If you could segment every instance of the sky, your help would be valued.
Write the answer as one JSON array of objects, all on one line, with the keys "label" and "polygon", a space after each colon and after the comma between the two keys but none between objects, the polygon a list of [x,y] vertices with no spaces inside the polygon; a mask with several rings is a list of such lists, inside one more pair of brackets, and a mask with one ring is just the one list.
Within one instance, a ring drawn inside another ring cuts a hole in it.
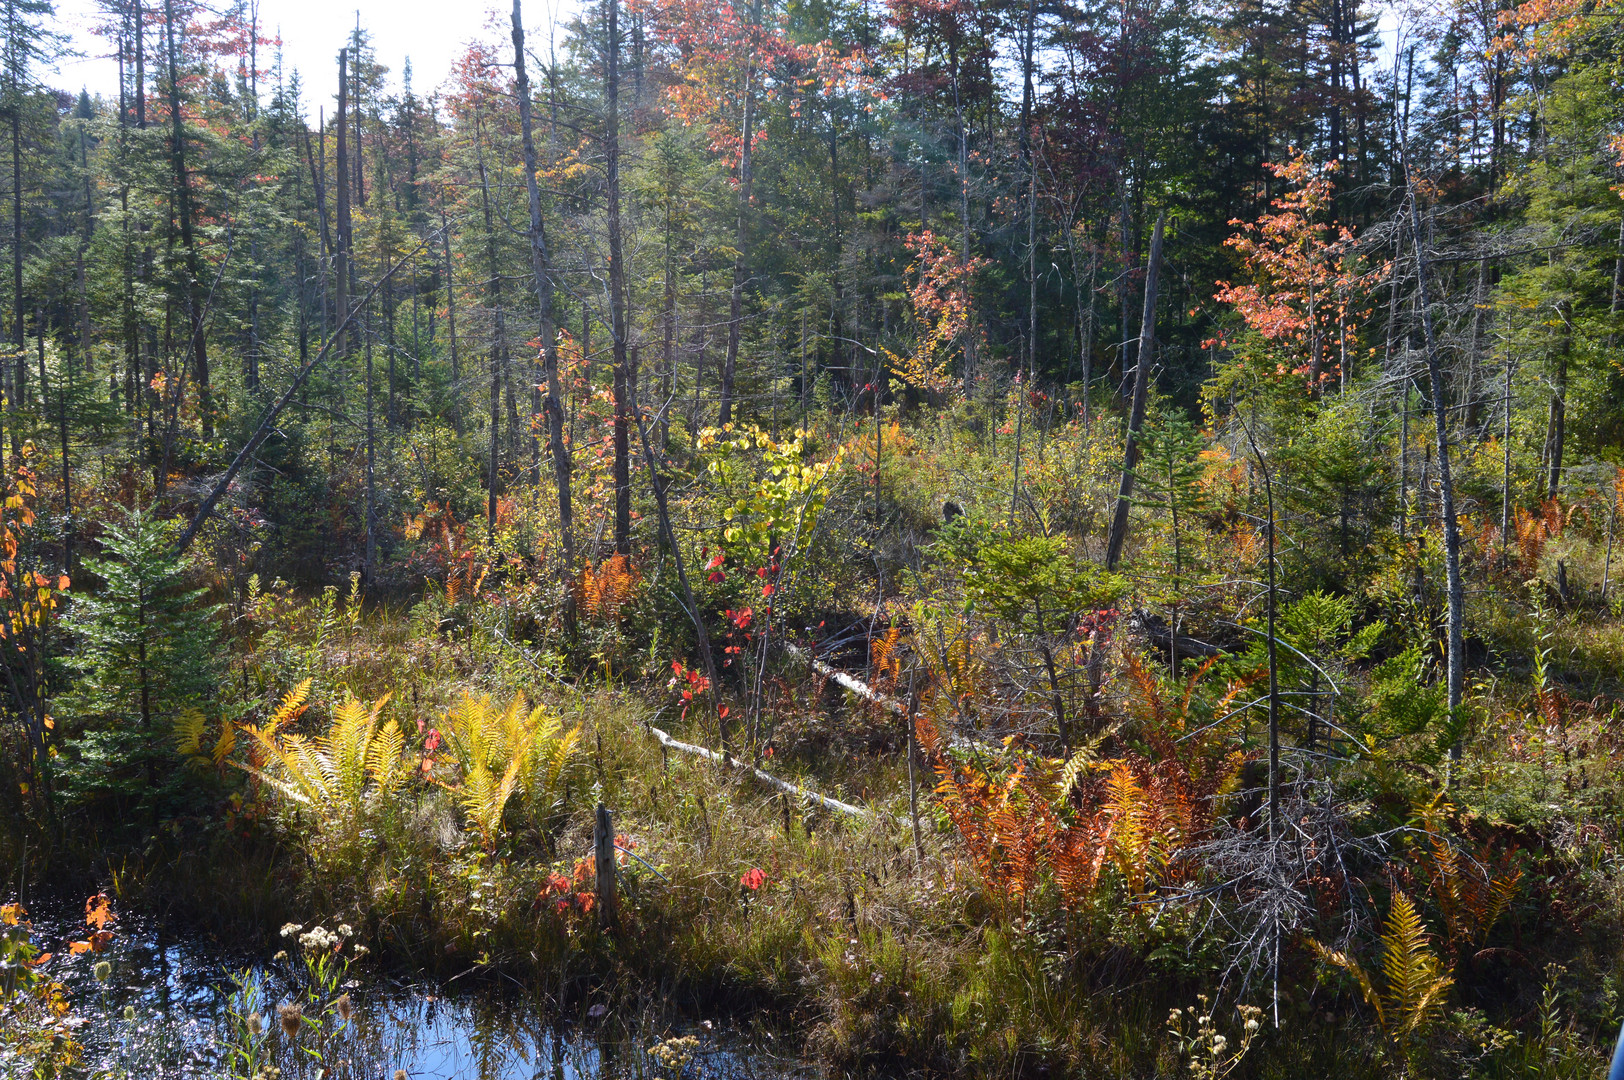
[{"label": "sky", "polygon": [[[355,24],[358,8],[362,26],[370,32],[379,62],[390,67],[390,81],[397,86],[405,58],[411,57],[416,92],[426,95],[440,85],[468,41],[478,38],[496,6],[505,29],[510,7],[490,0],[311,0],[260,0],[260,17],[268,37],[281,34],[285,70],[299,69],[305,86],[304,105],[313,114],[316,95],[310,88],[336,81],[336,56]],[[117,95],[116,64],[109,44],[89,31],[97,9],[96,0],[56,0],[57,28],[70,37],[71,45],[81,56],[64,58],[46,79],[48,85],[75,93],[81,88],[110,97]],[[531,50],[545,47],[545,33],[554,10],[564,19],[571,0],[528,0],[525,13],[527,35],[532,39]]]}]

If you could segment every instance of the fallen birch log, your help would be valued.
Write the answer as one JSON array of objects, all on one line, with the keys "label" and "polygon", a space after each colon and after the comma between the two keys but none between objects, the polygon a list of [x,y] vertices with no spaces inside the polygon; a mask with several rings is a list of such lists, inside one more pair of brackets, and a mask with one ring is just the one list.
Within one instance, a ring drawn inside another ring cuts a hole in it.
[{"label": "fallen birch log", "polygon": [[833,799],[797,785],[789,783],[728,755],[721,754],[703,747],[678,741],[662,730],[651,725],[649,730],[663,746],[685,753],[695,755],[720,764],[753,774],[760,781],[788,795],[796,796],[815,803],[833,811],[866,820],[874,820],[877,816],[869,810]]},{"label": "fallen birch log", "polygon": [[[786,642],[782,645],[789,654],[803,661],[809,660],[813,669],[858,696],[912,722],[913,718],[907,706],[893,698],[887,697],[859,679],[824,662],[810,657],[804,649]],[[974,740],[950,731],[941,733],[949,746],[960,749],[979,750],[981,745]]]},{"label": "fallen birch log", "polygon": [[844,688],[873,703],[878,705],[899,716],[909,718],[909,710],[904,704],[879,693],[865,683],[846,673],[808,655],[806,651],[786,641],[783,645],[786,652],[800,660],[809,660],[814,670],[831,679]]}]

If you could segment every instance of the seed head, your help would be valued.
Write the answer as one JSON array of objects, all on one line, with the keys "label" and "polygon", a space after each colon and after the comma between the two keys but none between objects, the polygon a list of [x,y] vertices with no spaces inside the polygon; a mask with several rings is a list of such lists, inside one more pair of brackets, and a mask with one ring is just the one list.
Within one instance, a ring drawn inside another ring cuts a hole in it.
[{"label": "seed head", "polygon": [[278,1006],[278,1019],[284,1035],[291,1039],[296,1037],[300,1029],[302,1018],[302,1010],[300,1006],[296,1004],[284,1004]]}]

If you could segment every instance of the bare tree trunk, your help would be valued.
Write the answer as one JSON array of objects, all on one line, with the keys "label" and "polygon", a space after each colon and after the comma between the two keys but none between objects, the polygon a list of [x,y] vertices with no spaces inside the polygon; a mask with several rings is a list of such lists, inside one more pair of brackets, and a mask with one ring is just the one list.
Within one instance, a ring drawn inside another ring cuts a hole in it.
[{"label": "bare tree trunk", "polygon": [[339,71],[338,112],[335,123],[336,143],[336,231],[334,251],[334,317],[340,326],[337,335],[336,353],[342,359],[349,355],[347,331],[341,328],[348,322],[349,253],[351,238],[351,215],[346,114],[347,106],[347,50],[341,49],[338,55]]},{"label": "bare tree trunk", "polygon": [[1544,450],[1547,470],[1546,499],[1554,499],[1560,490],[1565,452],[1565,401],[1568,379],[1568,363],[1573,337],[1571,309],[1567,301],[1558,301],[1557,310],[1563,325],[1561,342],[1556,353]]},{"label": "bare tree trunk", "polygon": [[1014,528],[1019,501],[1021,456],[1024,431],[1024,409],[1026,397],[1036,373],[1037,321],[1036,236],[1037,180],[1030,128],[1033,99],[1033,73],[1036,0],[1028,0],[1025,23],[1023,54],[1023,95],[1020,142],[1028,187],[1027,223],[1028,275],[1027,345],[1026,352],[1028,380],[1024,386],[1017,381],[1019,399],[1009,527]]},{"label": "bare tree trunk", "polygon": [[[949,58],[956,124],[961,225],[961,266],[967,276],[970,267],[971,224],[969,212],[967,130],[961,92],[960,59],[956,34],[949,41]],[[966,295],[968,328],[965,335],[963,383],[965,396],[969,398],[973,392],[973,382],[977,367],[976,332],[973,305],[969,305],[969,282],[966,277],[964,288]]]},{"label": "bare tree trunk", "polygon": [[[1453,490],[1444,374],[1434,335],[1428,290],[1428,270],[1420,218],[1413,184],[1409,193],[1412,238],[1416,255],[1417,285],[1431,389],[1438,461],[1439,505],[1444,531],[1448,611],[1447,680],[1448,704],[1452,717],[1457,715],[1462,701],[1464,678],[1464,590],[1460,565],[1460,537]],[[1450,751],[1452,760],[1459,760],[1463,748],[1458,738]]]},{"label": "bare tree trunk", "polygon": [[375,433],[374,370],[372,337],[369,321],[363,321],[365,376],[365,420],[366,442],[365,477],[365,582],[370,586],[375,583],[378,553],[376,540]]},{"label": "bare tree trunk", "polygon": [[525,63],[521,0],[514,0],[512,15],[512,36],[515,53],[515,69],[529,210],[529,234],[533,283],[537,296],[546,396],[543,409],[547,418],[549,450],[553,460],[561,539],[563,577],[567,581],[573,572],[574,557],[570,459],[564,443],[564,420],[559,376],[553,286],[545,228],[542,216],[537,175],[537,158],[534,144],[529,83]]},{"label": "bare tree trunk", "polygon": [[500,416],[502,373],[506,360],[505,326],[501,292],[502,285],[498,255],[498,242],[490,196],[488,171],[483,157],[482,132],[476,122],[476,139],[477,161],[486,234],[487,278],[486,293],[493,320],[493,330],[489,356],[490,391],[489,396],[487,531],[494,537],[500,482]]},{"label": "bare tree trunk", "polygon": [[212,438],[214,431],[213,404],[210,387],[209,363],[204,332],[204,298],[201,292],[201,266],[194,237],[190,181],[186,162],[183,114],[179,97],[177,44],[172,0],[165,0],[168,73],[168,94],[172,120],[172,143],[170,150],[174,173],[176,209],[186,267],[185,300],[188,319],[194,379],[197,385],[201,431],[205,439]]},{"label": "bare tree trunk", "polygon": [[1513,405],[1512,387],[1515,364],[1514,358],[1508,353],[1505,366],[1504,405],[1502,440],[1503,467],[1502,498],[1500,529],[1500,562],[1503,568],[1507,558],[1507,547],[1511,524],[1512,409]]},{"label": "bare tree trunk", "polygon": [[[607,0],[606,126],[605,143],[607,202],[608,262],[613,363],[613,481],[615,489],[614,544],[617,555],[630,555],[629,413],[633,407],[630,397],[632,375],[628,353],[627,301],[621,223],[619,119],[619,0]],[[742,282],[739,261],[735,265],[731,362],[737,350],[738,291]],[[744,162],[750,161],[746,148]],[[746,123],[746,141],[750,123]]]},{"label": "bare tree trunk", "polygon": [[1106,570],[1114,570],[1119,560],[1127,532],[1134,481],[1134,471],[1139,458],[1139,433],[1146,409],[1149,375],[1155,344],[1155,315],[1159,266],[1161,254],[1165,216],[1165,211],[1158,216],[1147,261],[1140,339],[1136,353],[1134,385],[1125,439],[1123,471],[1107,545]]},{"label": "bare tree trunk", "polygon": [[[713,699],[719,701],[721,688],[705,623],[685,570],[685,566],[670,516],[666,482],[653,451],[640,409],[633,407],[632,416],[638,430],[640,445],[655,497],[657,517],[662,536],[670,552],[678,580],[683,605],[695,629],[697,651],[710,686]],[[724,714],[718,709],[718,734],[720,746],[725,755],[727,748],[727,734]]]},{"label": "bare tree trunk", "polygon": [[733,420],[736,368],[740,344],[742,293],[745,274],[745,257],[747,220],[752,198],[753,163],[755,54],[761,7],[760,0],[752,0],[750,19],[749,59],[746,65],[743,107],[739,198],[735,234],[735,256],[729,305],[729,333],[721,380],[719,415],[719,423],[725,425]]},{"label": "bare tree trunk", "polygon": [[1267,787],[1269,834],[1272,839],[1280,836],[1279,783],[1279,700],[1276,630],[1277,602],[1276,557],[1276,517],[1271,473],[1250,428],[1237,413],[1264,482],[1268,515],[1267,530],[1267,593],[1266,597],[1268,681],[1268,726],[1269,754]]},{"label": "bare tree trunk", "polygon": [[463,434],[463,423],[460,405],[460,393],[461,373],[457,334],[454,271],[451,249],[449,221],[444,206],[444,191],[442,187],[442,202],[440,214],[442,223],[440,239],[445,270],[448,342],[453,392],[452,397],[452,423],[459,435]]}]

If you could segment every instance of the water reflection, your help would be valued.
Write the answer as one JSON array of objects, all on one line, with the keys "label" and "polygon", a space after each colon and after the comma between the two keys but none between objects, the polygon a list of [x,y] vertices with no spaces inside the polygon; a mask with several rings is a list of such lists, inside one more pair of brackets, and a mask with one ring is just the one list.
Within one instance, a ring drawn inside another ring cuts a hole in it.
[{"label": "water reflection", "polygon": [[[401,1069],[413,1080],[591,1080],[602,1078],[712,1077],[721,1080],[777,1080],[808,1075],[796,1062],[770,1053],[770,1040],[750,1040],[734,1031],[710,1030],[710,1025],[602,1014],[585,1026],[555,1023],[519,992],[505,995],[353,978],[336,988],[350,995],[341,1013],[334,999],[313,1007],[294,967],[271,963],[218,943],[162,936],[152,923],[126,916],[107,952],[71,956],[60,945],[78,930],[69,920],[54,923],[34,917],[34,941],[56,953],[49,969],[70,989],[75,1013],[86,1021],[80,1032],[88,1075],[113,1080],[235,1077],[292,1080],[393,1080]],[[287,1038],[277,1008],[290,1002],[305,1006]],[[94,965],[104,959],[112,966],[105,982],[94,978]],[[664,1053],[648,1053],[664,1043]]]}]

